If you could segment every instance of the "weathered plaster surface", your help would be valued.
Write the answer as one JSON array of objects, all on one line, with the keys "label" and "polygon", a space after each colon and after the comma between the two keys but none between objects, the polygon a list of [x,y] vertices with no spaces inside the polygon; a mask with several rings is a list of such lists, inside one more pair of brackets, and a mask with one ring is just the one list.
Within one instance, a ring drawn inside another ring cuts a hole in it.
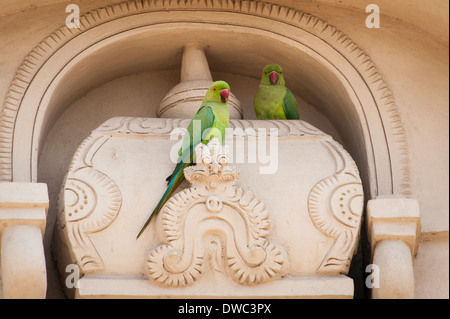
[{"label": "weathered plaster surface", "polygon": [[[364,28],[365,15],[363,4],[359,1],[269,1],[278,3],[310,13],[330,23],[345,33],[369,54],[393,92],[405,129],[408,142],[411,192],[411,197],[417,199],[420,205],[422,229],[424,233],[436,232],[444,234],[444,242],[432,241],[421,244],[415,262],[416,284],[416,296],[445,295],[445,281],[427,280],[432,272],[422,256],[429,254],[438,259],[442,248],[445,252],[445,240],[448,246],[449,205],[448,196],[449,179],[448,166],[448,125],[449,121],[448,90],[448,1],[437,1],[423,6],[421,1],[379,1],[382,16],[381,28],[377,30]],[[84,96],[79,96],[67,106],[67,111],[60,114],[51,128],[40,158],[50,160],[52,153],[59,150],[61,155],[57,170],[49,170],[53,166],[39,163],[39,181],[48,182],[51,197],[55,197],[64,173],[64,164],[70,160],[70,150],[75,150],[79,142],[88,135],[90,130],[109,117],[118,115],[137,116],[152,116],[152,108],[146,110],[145,99],[164,95],[178,80],[177,71],[170,71],[167,76],[161,77],[158,86],[162,90],[147,92],[148,87],[139,81],[152,80],[150,76],[144,73],[119,79],[112,79],[112,83],[101,83],[87,90]],[[2,75],[0,79],[0,100],[4,101],[8,88],[24,58],[44,38],[64,24],[66,1],[14,1],[10,0],[3,3],[0,9],[0,68]],[[235,81],[245,116],[251,117],[251,83],[257,83],[257,74],[227,74],[223,69],[215,75]],[[305,107],[305,114],[312,123],[337,138],[338,134],[333,123],[323,117],[319,106]],[[78,1],[82,12],[120,1]],[[47,249],[50,249],[51,232],[46,232]],[[116,93],[119,88],[131,93],[126,97]],[[48,222],[52,223],[51,207]],[[59,134],[64,138],[56,139]]]}]

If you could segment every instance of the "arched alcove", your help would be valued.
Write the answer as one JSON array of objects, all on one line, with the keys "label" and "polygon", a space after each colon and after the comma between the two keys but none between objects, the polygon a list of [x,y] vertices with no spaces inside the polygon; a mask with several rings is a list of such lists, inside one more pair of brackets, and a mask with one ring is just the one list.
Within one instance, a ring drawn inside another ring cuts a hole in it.
[{"label": "arched alcove", "polygon": [[[219,75],[229,82],[244,108],[244,119],[253,116],[251,102],[263,66],[271,61],[284,65],[287,83],[296,96],[323,116],[328,122],[357,163],[368,199],[387,194],[409,195],[408,147],[401,119],[392,94],[377,68],[368,55],[343,33],[327,23],[308,14],[292,9],[262,2],[244,1],[174,1],[144,0],[126,2],[92,11],[81,17],[81,29],[61,27],[40,43],[27,57],[14,78],[0,114],[0,181],[41,181],[46,172],[38,170],[56,168],[38,162],[53,156],[58,149],[43,147],[52,143],[51,138],[58,139],[61,144],[66,143],[56,130],[50,135],[55,126],[83,118],[83,114],[73,117],[70,112],[83,103],[83,96],[110,83],[114,86],[136,74],[150,86],[148,94],[148,108],[131,106],[120,115],[106,108],[88,110],[103,113],[96,118],[100,123],[112,116],[155,116],[160,100],[178,81],[183,45],[192,42],[203,43],[213,76]],[[53,182],[48,224],[52,225],[55,219],[57,194],[65,170]],[[64,156],[71,156],[79,145],[71,140]],[[70,122],[75,135],[77,128],[76,123]],[[46,247],[50,245],[51,238],[47,238]],[[51,237],[51,226],[46,234]],[[79,135],[79,142],[86,136]]]},{"label": "arched alcove", "polygon": [[400,117],[390,92],[370,58],[348,38],[333,27],[314,17],[291,9],[269,4],[244,1],[212,3],[200,1],[195,4],[139,1],[124,3],[100,9],[85,15],[81,18],[82,29],[60,28],[30,53],[13,82],[2,112],[3,135],[1,148],[4,160],[2,164],[1,180],[36,181],[39,149],[52,123],[70,103],[93,87],[112,79],[144,69],[149,70],[177,69],[179,62],[180,47],[191,38],[205,43],[212,71],[227,72],[257,78],[262,65],[276,57],[277,62],[289,67],[287,79],[293,92],[313,104],[334,123],[350,151],[358,163],[371,197],[389,193],[408,193],[407,147]]},{"label": "arched alcove", "polygon": [[70,104],[93,88],[116,78],[144,70],[148,72],[179,69],[181,49],[187,42],[195,40],[204,43],[212,71],[258,78],[263,65],[274,60],[285,66],[289,85],[293,92],[324,114],[337,129],[344,143],[357,163],[370,198],[381,194],[401,193],[409,195],[408,151],[401,119],[391,93],[376,67],[365,53],[343,33],[319,19],[295,10],[261,2],[243,1],[231,1],[164,2],[155,0],[126,2],[96,10],[82,16],[80,29],[59,28],[30,53],[19,70],[11,86],[1,114],[2,137],[0,144],[2,161],[0,179],[6,181],[37,181],[38,159],[42,144],[54,122]]}]

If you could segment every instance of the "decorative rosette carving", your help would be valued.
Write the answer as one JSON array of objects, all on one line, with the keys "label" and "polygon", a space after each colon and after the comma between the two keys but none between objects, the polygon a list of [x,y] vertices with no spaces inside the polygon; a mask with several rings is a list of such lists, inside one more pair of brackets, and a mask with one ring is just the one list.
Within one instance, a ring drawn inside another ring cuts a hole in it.
[{"label": "decorative rosette carving", "polygon": [[308,200],[308,207],[310,216],[315,226],[325,235],[334,239],[334,243],[318,268],[316,273],[323,274],[334,274],[338,273],[347,274],[349,269],[352,256],[357,247],[359,232],[361,221],[364,196],[361,182],[356,165],[348,153],[334,141],[328,141],[323,143],[333,156],[338,166],[336,173],[322,180],[315,185],[310,192]]},{"label": "decorative rosette carving", "polygon": [[60,215],[58,223],[60,228],[65,230],[66,235],[76,259],[83,273],[94,272],[99,271],[104,269],[104,264],[97,250],[89,238],[89,234],[95,233],[103,230],[110,226],[117,217],[122,203],[122,197],[119,189],[115,182],[105,174],[93,168],[92,160],[97,151],[103,146],[109,138],[102,136],[94,138],[91,137],[85,140],[76,153],[73,159],[63,187],[61,191],[59,203]]}]

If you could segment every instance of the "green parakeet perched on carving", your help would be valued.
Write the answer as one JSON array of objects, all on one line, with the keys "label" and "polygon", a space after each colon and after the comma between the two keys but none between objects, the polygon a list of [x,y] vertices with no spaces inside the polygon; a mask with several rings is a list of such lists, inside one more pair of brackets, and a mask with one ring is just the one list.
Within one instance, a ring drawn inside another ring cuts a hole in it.
[{"label": "green parakeet perched on carving", "polygon": [[184,136],[181,148],[178,154],[178,163],[171,176],[167,177],[168,186],[164,194],[139,233],[137,238],[139,238],[151,221],[154,216],[159,212],[170,197],[184,179],[184,169],[190,165],[194,165],[194,149],[197,144],[201,143],[206,144],[214,137],[218,138],[223,145],[225,137],[225,131],[229,124],[229,110],[227,104],[230,91],[229,85],[223,81],[216,81],[211,85],[206,94],[198,111],[192,119],[187,129],[186,135]]},{"label": "green parakeet perched on carving", "polygon": [[299,119],[299,111],[296,99],[289,89],[286,88],[282,68],[278,65],[272,64],[264,67],[259,88],[254,100],[254,106],[257,117],[261,120],[280,119],[280,120],[291,119]]}]

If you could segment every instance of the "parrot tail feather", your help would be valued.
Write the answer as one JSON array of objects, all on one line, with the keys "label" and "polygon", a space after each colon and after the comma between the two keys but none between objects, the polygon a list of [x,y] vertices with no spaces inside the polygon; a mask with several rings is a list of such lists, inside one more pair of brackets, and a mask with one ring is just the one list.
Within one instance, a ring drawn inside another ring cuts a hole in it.
[{"label": "parrot tail feather", "polygon": [[186,163],[180,162],[176,167],[173,173],[170,177],[171,178],[167,188],[165,192],[160,200],[152,212],[150,216],[146,222],[137,236],[136,239],[138,239],[142,234],[150,223],[154,216],[161,210],[164,205],[184,179],[184,170],[190,163]]}]

